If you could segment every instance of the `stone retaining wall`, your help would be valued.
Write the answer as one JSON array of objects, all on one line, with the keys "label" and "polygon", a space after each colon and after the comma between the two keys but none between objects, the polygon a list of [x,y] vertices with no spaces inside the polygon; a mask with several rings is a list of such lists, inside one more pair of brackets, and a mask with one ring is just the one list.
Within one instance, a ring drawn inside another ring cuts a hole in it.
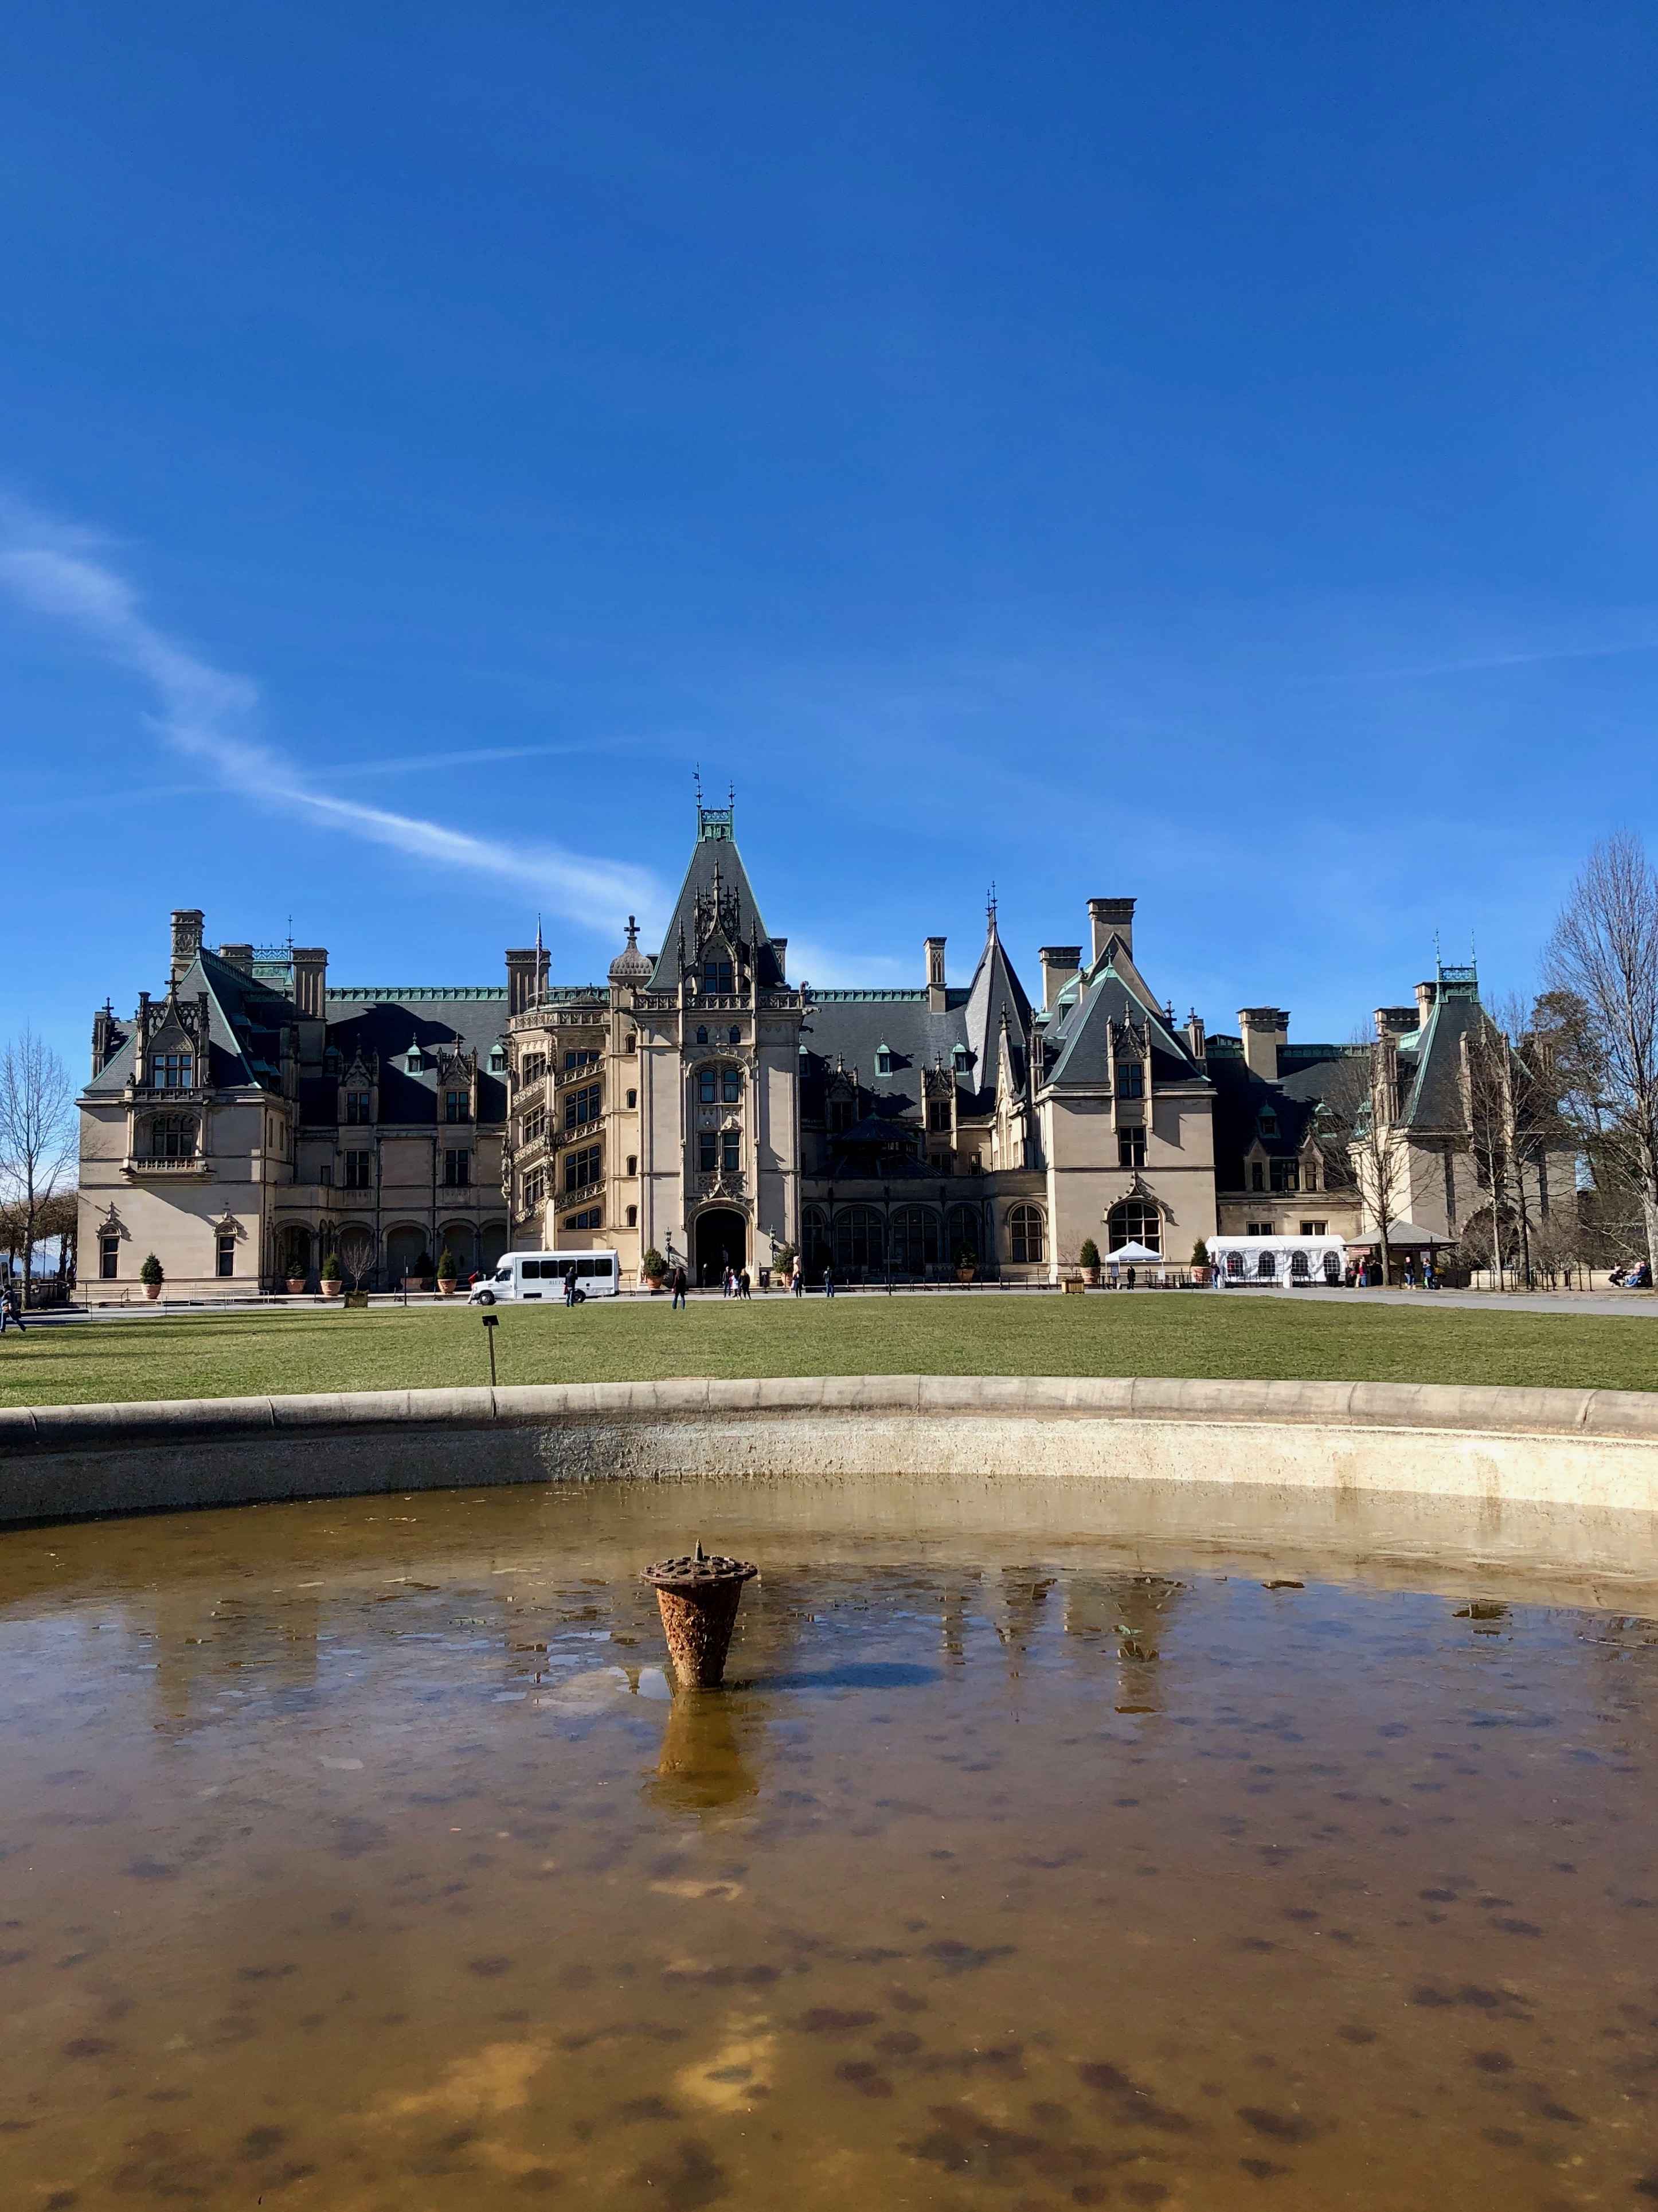
[{"label": "stone retaining wall", "polygon": [[1572,1572],[1658,1583],[1658,1395],[1339,1383],[1043,1378],[872,1376],[721,1382],[700,1379],[0,1410],[0,1521],[17,1521],[503,1483],[734,1476],[824,1488],[826,1518],[852,1498],[885,1499],[891,1512],[1091,1532],[1133,1521],[1173,1538],[1337,1546],[1346,1556],[1518,1558]]}]

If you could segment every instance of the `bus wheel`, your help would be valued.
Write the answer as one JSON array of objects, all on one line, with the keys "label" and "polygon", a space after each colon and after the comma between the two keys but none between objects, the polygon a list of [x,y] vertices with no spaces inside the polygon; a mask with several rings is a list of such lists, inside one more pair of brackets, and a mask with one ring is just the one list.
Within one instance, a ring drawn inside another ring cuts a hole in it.
[{"label": "bus wheel", "polygon": [[578,1304],[586,1302],[587,1294],[584,1291],[579,1288],[574,1293],[573,1303]]}]

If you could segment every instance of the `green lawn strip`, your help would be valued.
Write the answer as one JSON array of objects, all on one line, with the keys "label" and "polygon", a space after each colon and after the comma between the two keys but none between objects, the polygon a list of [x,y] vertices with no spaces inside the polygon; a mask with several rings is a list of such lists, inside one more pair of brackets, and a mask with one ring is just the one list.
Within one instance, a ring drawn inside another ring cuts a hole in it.
[{"label": "green lawn strip", "polygon": [[[538,1311],[498,1308],[497,1367],[502,1384],[701,1376],[728,1377],[889,1372],[1365,1380],[1649,1389],[1658,1387],[1658,1336],[1646,1319],[1491,1312],[1423,1304],[1411,1308],[1297,1303],[1291,1297],[1192,1295],[1061,1298],[992,1296],[700,1303],[676,1315],[665,1301]],[[339,1310],[40,1327],[0,1343],[0,1405],[39,1405],[446,1386],[488,1382],[485,1336],[477,1314],[427,1310]]]}]

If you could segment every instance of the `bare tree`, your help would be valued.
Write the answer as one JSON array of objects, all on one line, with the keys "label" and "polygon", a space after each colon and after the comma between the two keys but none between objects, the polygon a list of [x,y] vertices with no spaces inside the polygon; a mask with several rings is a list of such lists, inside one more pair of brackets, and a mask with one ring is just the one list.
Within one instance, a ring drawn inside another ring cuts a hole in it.
[{"label": "bare tree", "polygon": [[1327,1189],[1357,1184],[1363,1207],[1376,1225],[1384,1283],[1390,1272],[1389,1230],[1401,1218],[1406,1161],[1393,1132],[1399,1109],[1395,1066],[1382,1044],[1360,1033],[1331,1066],[1321,1092],[1316,1126]]},{"label": "bare tree", "polygon": [[70,1176],[78,1158],[71,1087],[62,1061],[36,1034],[27,1029],[0,1052],[0,1189],[21,1209],[25,1303],[33,1275],[33,1248],[40,1235],[40,1211]]},{"label": "bare tree", "polygon": [[1595,845],[1557,921],[1546,957],[1546,976],[1554,991],[1567,995],[1580,1010],[1587,1066],[1596,1075],[1599,1096],[1587,1103],[1597,1143],[1638,1193],[1649,1263],[1658,1282],[1658,878],[1638,836],[1623,830]]},{"label": "bare tree", "polygon": [[347,1271],[354,1291],[362,1289],[376,1262],[376,1240],[372,1231],[360,1227],[346,1230],[337,1244],[337,1256]]}]

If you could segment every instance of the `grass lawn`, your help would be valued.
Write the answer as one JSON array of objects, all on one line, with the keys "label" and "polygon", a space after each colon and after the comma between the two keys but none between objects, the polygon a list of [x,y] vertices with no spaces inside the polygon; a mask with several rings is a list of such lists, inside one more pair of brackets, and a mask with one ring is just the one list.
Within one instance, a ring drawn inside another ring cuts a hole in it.
[{"label": "grass lawn", "polygon": [[[676,1315],[665,1299],[566,1310],[498,1309],[497,1367],[502,1384],[677,1376],[738,1376],[892,1372],[1345,1379],[1658,1389],[1658,1334],[1647,1319],[1496,1313],[1423,1304],[1406,1309],[1259,1297],[1167,1296],[885,1297],[699,1303]],[[485,1335],[476,1310],[339,1310],[217,1317],[188,1316],[37,1328],[0,1342],[0,1405],[27,1405],[487,1383]]]}]

